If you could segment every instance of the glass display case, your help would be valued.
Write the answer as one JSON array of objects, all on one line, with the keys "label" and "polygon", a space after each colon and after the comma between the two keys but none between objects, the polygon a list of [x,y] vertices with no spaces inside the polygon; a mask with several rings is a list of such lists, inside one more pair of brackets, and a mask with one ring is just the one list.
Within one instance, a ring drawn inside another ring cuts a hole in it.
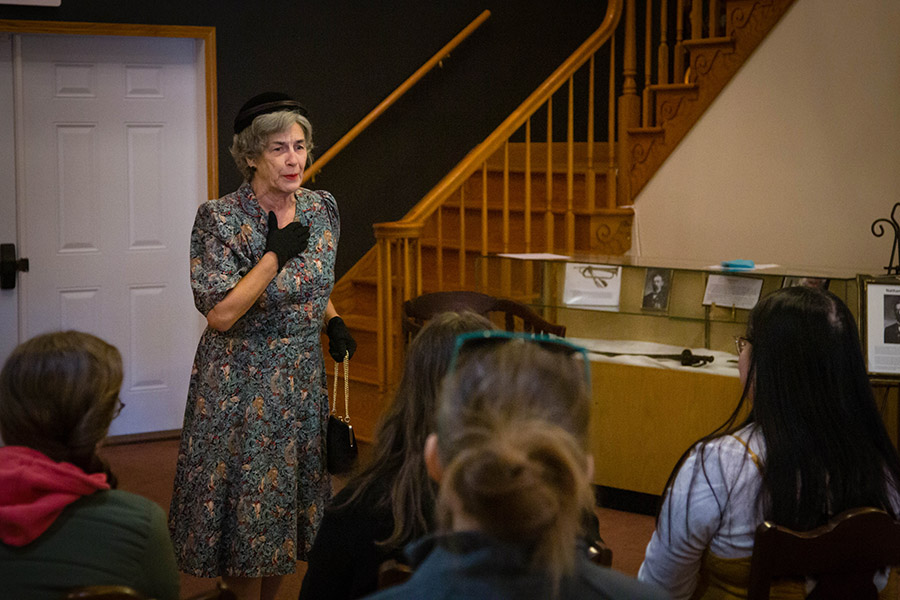
[{"label": "glass display case", "polygon": [[[513,298],[528,304],[549,320],[567,325],[569,337],[655,342],[691,348],[698,347],[722,351],[733,351],[733,337],[744,333],[749,309],[734,304],[726,305],[714,301],[704,304],[711,278],[745,279],[751,286],[759,285],[759,297],[783,286],[810,283],[824,285],[847,304],[858,320],[859,308],[859,288],[856,272],[764,265],[748,270],[726,270],[718,265],[660,258],[578,255],[571,257],[533,254],[529,255],[493,255],[480,258],[476,263],[476,289],[486,294]],[[616,277],[610,276],[613,269],[620,269],[618,302],[606,305],[592,305],[587,297],[566,297],[567,283],[571,283],[574,267],[581,267],[585,274],[599,288],[609,287]],[[667,297],[663,304],[647,297],[660,282]]]},{"label": "glass display case", "polygon": [[[678,459],[693,442],[717,428],[732,414],[742,393],[734,338],[744,334],[749,313],[758,298],[780,287],[797,284],[826,286],[846,303],[859,319],[859,282],[855,273],[765,265],[751,270],[727,271],[716,265],[666,259],[590,256],[514,255],[482,257],[476,264],[477,291],[491,295],[512,298],[529,305],[547,319],[567,326],[566,337],[590,351],[593,394],[590,443],[595,463],[595,485],[659,496]],[[688,350],[714,360],[687,366],[659,356],[675,355]]]}]

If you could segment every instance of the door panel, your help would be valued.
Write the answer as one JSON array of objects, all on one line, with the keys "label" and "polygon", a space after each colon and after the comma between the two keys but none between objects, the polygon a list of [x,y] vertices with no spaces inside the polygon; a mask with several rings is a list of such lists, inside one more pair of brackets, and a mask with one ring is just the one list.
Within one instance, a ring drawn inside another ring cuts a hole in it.
[{"label": "door panel", "polygon": [[21,292],[21,339],[56,329],[79,329],[93,333],[115,344],[123,354],[125,374],[122,397],[127,407],[113,424],[112,435],[180,428],[193,354],[203,321],[194,308],[189,287],[188,250],[190,230],[196,206],[205,198],[205,160],[200,139],[204,115],[198,114],[196,42],[191,39],[102,36],[22,35],[21,39],[23,110],[24,182],[19,207],[23,252],[31,261]]}]

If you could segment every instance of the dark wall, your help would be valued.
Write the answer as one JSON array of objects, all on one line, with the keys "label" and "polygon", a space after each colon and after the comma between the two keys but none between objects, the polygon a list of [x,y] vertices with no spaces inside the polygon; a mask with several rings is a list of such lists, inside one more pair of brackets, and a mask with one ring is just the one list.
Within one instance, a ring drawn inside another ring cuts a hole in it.
[{"label": "dark wall", "polygon": [[443,68],[435,69],[325,168],[313,186],[333,192],[342,211],[342,234],[337,268],[339,277],[374,244],[373,223],[400,218],[537,87],[573,51],[600,25],[607,3],[593,0],[569,0],[559,3],[531,0],[395,0],[388,2],[337,0],[306,2],[299,0],[194,0],[143,2],[116,0],[64,0],[58,8],[1,6],[0,19],[15,19],[210,26],[216,27],[218,92],[220,195],[238,187],[240,178],[227,151],[234,113],[247,98],[261,91],[280,90],[295,96],[310,109],[317,155],[326,150],[484,9],[490,9],[493,15],[444,62]]}]

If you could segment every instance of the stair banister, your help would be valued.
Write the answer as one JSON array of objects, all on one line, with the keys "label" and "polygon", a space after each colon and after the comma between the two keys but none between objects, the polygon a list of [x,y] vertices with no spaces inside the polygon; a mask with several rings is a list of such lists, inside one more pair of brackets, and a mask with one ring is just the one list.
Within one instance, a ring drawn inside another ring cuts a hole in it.
[{"label": "stair banister", "polygon": [[600,28],[593,34],[552,74],[487,138],[466,155],[462,161],[452,170],[400,221],[378,224],[375,226],[388,227],[395,223],[423,220],[432,214],[450,194],[454,191],[494,153],[551,95],[567,82],[569,76],[587,61],[613,34],[621,14],[622,0],[611,0]]},{"label": "stair banister", "polygon": [[[621,15],[623,0],[610,0],[601,26],[557,69],[489,136],[471,151],[400,221],[375,224],[379,280],[377,297],[379,322],[377,329],[379,356],[379,374],[382,381],[387,381],[393,376],[395,368],[395,320],[393,314],[402,301],[422,293],[421,252],[418,241],[426,220],[455,193],[459,190],[467,179],[480,168],[484,171],[487,159],[503,146],[515,132],[519,130],[542,105],[548,104],[548,142],[552,142],[551,97],[564,84],[569,83],[568,161],[570,168],[573,136],[571,132],[572,97],[571,92],[573,74],[582,66],[612,37]],[[571,188],[569,183],[566,219],[567,237],[571,237],[573,220]],[[482,219],[482,254],[487,254],[486,220]],[[552,145],[548,143],[548,188],[552,173],[551,163]],[[483,215],[487,213],[487,192],[484,186],[482,202]],[[508,229],[505,228],[504,240],[508,239]]]}]

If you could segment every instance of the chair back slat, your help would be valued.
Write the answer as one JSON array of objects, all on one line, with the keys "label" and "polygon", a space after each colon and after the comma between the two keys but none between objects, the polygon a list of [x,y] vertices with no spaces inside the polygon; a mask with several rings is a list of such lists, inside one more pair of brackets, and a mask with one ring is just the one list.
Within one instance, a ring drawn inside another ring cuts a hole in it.
[{"label": "chair back slat", "polygon": [[554,335],[565,337],[566,327],[546,320],[528,306],[517,301],[505,298],[499,298],[472,291],[446,291],[424,294],[403,303],[402,330],[406,343],[419,331],[426,321],[443,312],[460,312],[468,310],[489,318],[494,314],[502,314],[504,326],[507,331],[515,331],[521,323],[521,330],[533,333]]}]

